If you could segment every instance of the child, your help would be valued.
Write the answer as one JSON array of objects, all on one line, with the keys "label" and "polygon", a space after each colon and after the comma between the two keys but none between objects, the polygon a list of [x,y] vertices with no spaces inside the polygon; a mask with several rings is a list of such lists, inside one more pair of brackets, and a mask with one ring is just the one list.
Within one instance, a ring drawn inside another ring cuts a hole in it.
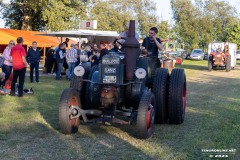
[{"label": "child", "polygon": [[94,50],[96,49],[92,50],[93,55],[90,56],[91,67],[92,66],[100,64],[99,63],[99,57],[98,50]]},{"label": "child", "polygon": [[141,52],[140,58],[141,57],[146,57],[148,55],[148,51],[146,49],[142,49]]}]

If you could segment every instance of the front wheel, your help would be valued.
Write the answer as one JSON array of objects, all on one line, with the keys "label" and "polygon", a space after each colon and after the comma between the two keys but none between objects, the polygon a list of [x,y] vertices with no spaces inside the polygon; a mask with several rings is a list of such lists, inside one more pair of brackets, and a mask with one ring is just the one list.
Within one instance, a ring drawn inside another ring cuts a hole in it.
[{"label": "front wheel", "polygon": [[[71,117],[73,113],[71,110],[72,107],[78,108],[81,107],[80,104],[79,95],[76,89],[68,88],[64,90],[61,96],[59,106],[59,119],[60,131],[65,134],[68,134],[75,133],[78,131],[79,123],[79,118],[71,118]],[[75,114],[77,112],[76,110]]]},{"label": "front wheel", "polygon": [[229,55],[225,58],[227,58],[226,67],[226,72],[229,72],[231,69],[231,56]]},{"label": "front wheel", "polygon": [[208,62],[208,71],[211,72],[212,70],[212,63],[210,62]]},{"label": "front wheel", "polygon": [[139,138],[144,139],[148,138],[152,135],[153,131],[154,120],[155,114],[155,98],[153,94],[154,93],[148,92],[146,90],[142,96],[142,98],[141,98],[138,110],[137,118],[136,131],[136,136]]}]

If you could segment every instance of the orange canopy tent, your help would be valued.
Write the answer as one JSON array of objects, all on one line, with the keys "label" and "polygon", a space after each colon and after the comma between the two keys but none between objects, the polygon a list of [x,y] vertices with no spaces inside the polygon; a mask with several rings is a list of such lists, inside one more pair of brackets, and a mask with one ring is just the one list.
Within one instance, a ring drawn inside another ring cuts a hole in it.
[{"label": "orange canopy tent", "polygon": [[[56,46],[56,47],[61,43],[61,39],[56,37],[52,37],[42,36],[38,34],[42,34],[45,32],[30,31],[20,30],[16,30],[10,29],[0,28],[0,53],[3,53],[3,51],[8,44],[10,40],[14,40],[16,44],[16,41],[17,37],[23,37],[24,42],[23,45],[26,50],[31,46],[33,41],[35,41],[38,43],[38,47],[43,49],[42,52],[43,59],[45,59],[46,48],[50,48],[52,46]],[[74,43],[78,43],[75,41],[71,40],[70,39],[69,44]]]},{"label": "orange canopy tent", "polygon": [[17,37],[23,37],[24,41],[24,45],[28,45],[31,46],[32,42],[35,41],[38,43],[38,47],[49,47],[53,45],[57,46],[60,42],[60,40],[56,37],[48,37],[36,35],[34,34],[39,34],[44,32],[31,31],[17,30],[10,29],[6,29],[0,28],[0,44],[8,44],[11,39],[15,41],[16,41]]}]

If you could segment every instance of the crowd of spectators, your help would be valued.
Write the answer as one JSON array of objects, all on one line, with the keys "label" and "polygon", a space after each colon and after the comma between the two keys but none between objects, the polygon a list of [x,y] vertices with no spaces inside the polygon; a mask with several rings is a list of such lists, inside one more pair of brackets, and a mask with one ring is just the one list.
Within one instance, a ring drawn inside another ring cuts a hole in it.
[{"label": "crowd of spectators", "polygon": [[[101,61],[103,56],[108,54],[112,52],[120,52],[124,53],[123,43],[128,36],[129,26],[127,23],[125,31],[120,34],[115,40],[112,44],[100,43],[99,47],[96,43],[83,43],[79,48],[79,44],[68,44],[70,38],[66,38],[64,42],[60,44],[57,47],[53,46],[50,47],[46,54],[45,65],[46,70],[49,75],[55,74],[55,80],[62,80],[62,75],[66,75],[66,80],[72,80],[75,67],[83,62],[87,63],[91,66],[98,65]],[[22,92],[24,83],[27,64],[30,66],[30,82],[32,83],[36,82],[39,83],[39,72],[40,52],[37,46],[37,42],[33,41],[26,54],[26,50],[22,47],[23,41],[22,37],[17,37],[17,46],[12,39],[8,45],[5,49],[2,56],[4,58],[4,62],[2,66],[2,72],[0,76],[0,89],[4,87],[7,81],[13,72],[11,87],[11,95],[15,96],[15,84],[19,78],[18,91],[18,96],[22,97],[23,93]],[[158,32],[157,27],[152,27],[149,31],[149,35],[144,39],[142,44],[141,49],[139,47],[139,55],[143,57],[146,56],[158,56],[158,50],[162,50],[164,49],[159,38],[155,37]],[[135,34],[136,39],[139,40],[138,34]],[[35,79],[34,76],[34,70],[35,72]]]}]

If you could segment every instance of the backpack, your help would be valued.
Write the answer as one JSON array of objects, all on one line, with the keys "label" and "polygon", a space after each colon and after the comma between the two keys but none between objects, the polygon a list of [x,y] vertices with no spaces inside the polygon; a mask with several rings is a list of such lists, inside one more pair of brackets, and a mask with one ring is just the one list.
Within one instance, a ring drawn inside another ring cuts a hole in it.
[{"label": "backpack", "polygon": [[0,69],[3,65],[5,60],[3,56],[0,56]]}]

